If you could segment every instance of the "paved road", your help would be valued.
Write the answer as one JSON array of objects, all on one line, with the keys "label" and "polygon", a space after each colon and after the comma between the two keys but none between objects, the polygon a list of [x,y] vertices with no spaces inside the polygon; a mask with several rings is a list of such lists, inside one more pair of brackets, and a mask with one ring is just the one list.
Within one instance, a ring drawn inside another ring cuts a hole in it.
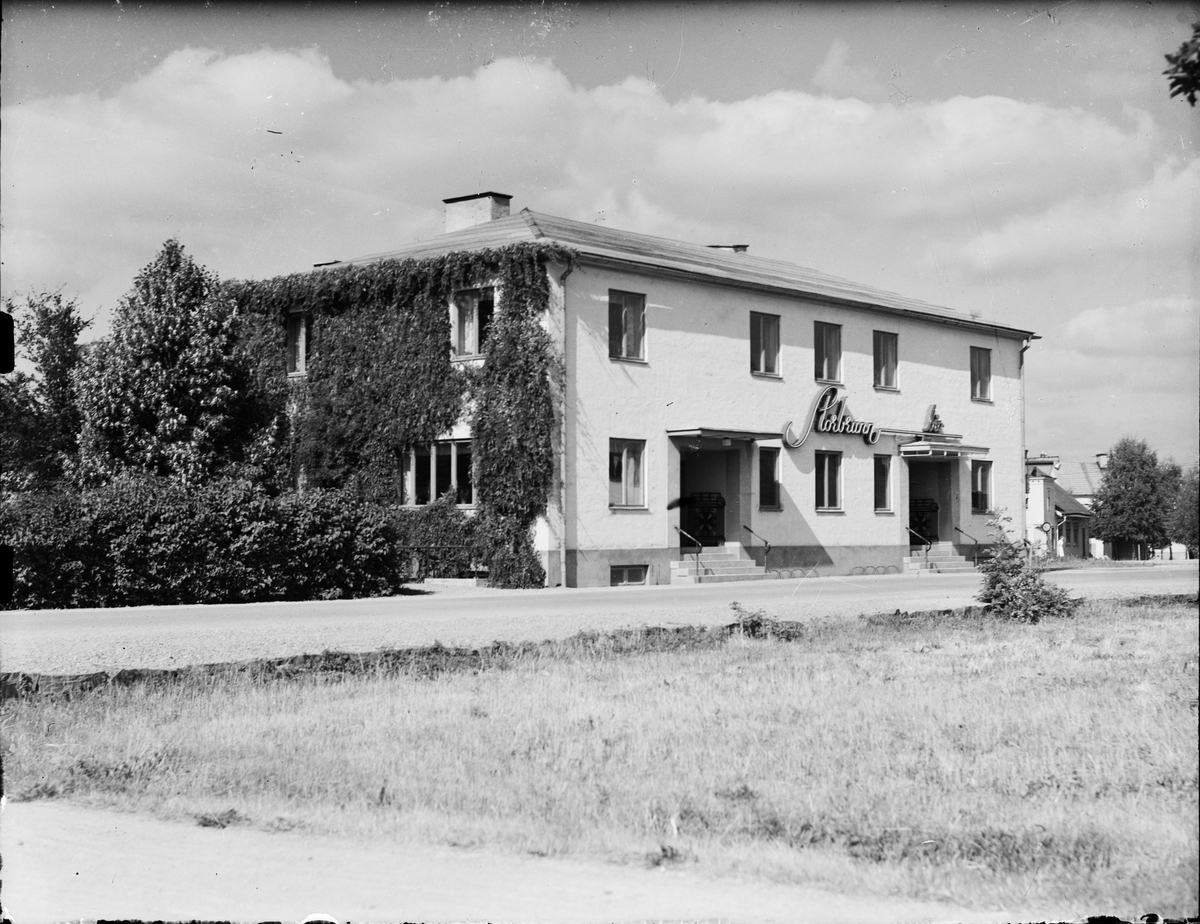
[{"label": "paved road", "polygon": [[[980,575],[970,574],[834,577],[691,586],[503,591],[442,585],[425,594],[352,601],[211,606],[0,612],[0,670],[52,673],[78,673],[134,667],[166,667],[321,651],[328,649],[358,651],[429,644],[466,645],[563,637],[582,631],[642,625],[715,624],[731,622],[733,601],[780,619],[852,616],[862,613],[951,608],[971,605],[980,587]],[[1049,579],[1082,596],[1106,597],[1161,593],[1196,593],[1200,583],[1196,561],[1186,563],[1051,572]]]}]

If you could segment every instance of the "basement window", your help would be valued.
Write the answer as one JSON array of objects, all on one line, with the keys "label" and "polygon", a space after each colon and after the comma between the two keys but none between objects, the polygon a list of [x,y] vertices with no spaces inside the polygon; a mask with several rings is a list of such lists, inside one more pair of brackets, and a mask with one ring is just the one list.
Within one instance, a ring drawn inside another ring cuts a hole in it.
[{"label": "basement window", "polygon": [[627,565],[623,566],[611,566],[610,571],[610,586],[644,585],[646,582],[648,569],[648,565]]}]

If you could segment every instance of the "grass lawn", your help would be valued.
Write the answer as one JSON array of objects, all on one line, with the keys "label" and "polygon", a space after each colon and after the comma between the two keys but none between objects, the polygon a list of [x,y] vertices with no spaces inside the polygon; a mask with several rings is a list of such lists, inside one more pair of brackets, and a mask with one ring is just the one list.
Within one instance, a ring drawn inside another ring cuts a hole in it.
[{"label": "grass lawn", "polygon": [[526,646],[458,668],[385,670],[273,680],[230,674],[95,690],[68,700],[41,697],[3,706],[4,787],[10,798],[62,798],[214,824],[238,824],[646,864],[688,864],[707,872],[812,884],[850,892],[949,898],[974,905],[1028,906],[1043,898],[1116,913],[1195,914],[1198,902],[1198,617],[1195,605],[1088,603],[1072,618],[1017,625],[988,618],[904,617],[811,621],[791,639],[710,632],[593,636]]}]

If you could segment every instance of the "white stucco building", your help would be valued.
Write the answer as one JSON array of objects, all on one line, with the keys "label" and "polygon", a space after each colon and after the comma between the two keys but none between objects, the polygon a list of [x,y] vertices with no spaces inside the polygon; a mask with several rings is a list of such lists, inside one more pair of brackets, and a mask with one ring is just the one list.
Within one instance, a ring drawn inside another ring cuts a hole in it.
[{"label": "white stucco building", "polygon": [[[1015,538],[1025,535],[1022,355],[1034,334],[853,283],[784,262],[758,258],[741,246],[711,247],[634,234],[524,210],[510,215],[508,196],[486,193],[447,201],[447,232],[435,239],[356,261],[418,257],[532,241],[556,242],[578,254],[574,267],[546,265],[554,298],[546,322],[566,367],[556,489],[536,536],[551,585],[588,586],[695,579],[695,566],[680,565],[700,544],[710,562],[699,569],[707,576],[759,569],[826,574],[902,568],[914,545],[967,553],[986,540],[990,510],[1004,510]],[[467,361],[476,361],[494,299],[487,288],[469,293],[452,307],[455,349]],[[431,467],[439,452],[450,456],[449,472],[467,456],[470,434],[461,427],[428,452]],[[724,566],[708,553],[725,548],[744,565]],[[407,495],[418,503],[429,498],[417,483]]]}]

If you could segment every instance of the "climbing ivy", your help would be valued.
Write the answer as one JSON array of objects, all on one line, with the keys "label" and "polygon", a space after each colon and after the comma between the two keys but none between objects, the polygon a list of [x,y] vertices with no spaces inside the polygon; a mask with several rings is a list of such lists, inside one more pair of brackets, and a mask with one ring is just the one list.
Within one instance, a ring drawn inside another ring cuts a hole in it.
[{"label": "climbing ivy", "polygon": [[[570,266],[573,254],[553,245],[519,243],[505,247],[419,259],[389,260],[228,285],[246,319],[247,337],[254,341],[260,394],[270,394],[280,414],[290,402],[290,430],[284,441],[294,472],[310,487],[352,487],[367,500],[395,503],[401,501],[403,462],[412,446],[432,442],[468,417],[472,426],[478,513],[469,531],[482,549],[494,582],[506,586],[537,586],[545,577],[531,543],[531,525],[545,511],[554,475],[555,377],[562,370],[541,321],[549,306],[550,290],[544,267],[550,260]],[[477,370],[451,361],[449,307],[455,291],[489,285],[496,286],[497,309],[482,349],[487,358]],[[297,311],[312,318],[306,380],[299,387],[289,384],[284,365],[287,317]]]}]

